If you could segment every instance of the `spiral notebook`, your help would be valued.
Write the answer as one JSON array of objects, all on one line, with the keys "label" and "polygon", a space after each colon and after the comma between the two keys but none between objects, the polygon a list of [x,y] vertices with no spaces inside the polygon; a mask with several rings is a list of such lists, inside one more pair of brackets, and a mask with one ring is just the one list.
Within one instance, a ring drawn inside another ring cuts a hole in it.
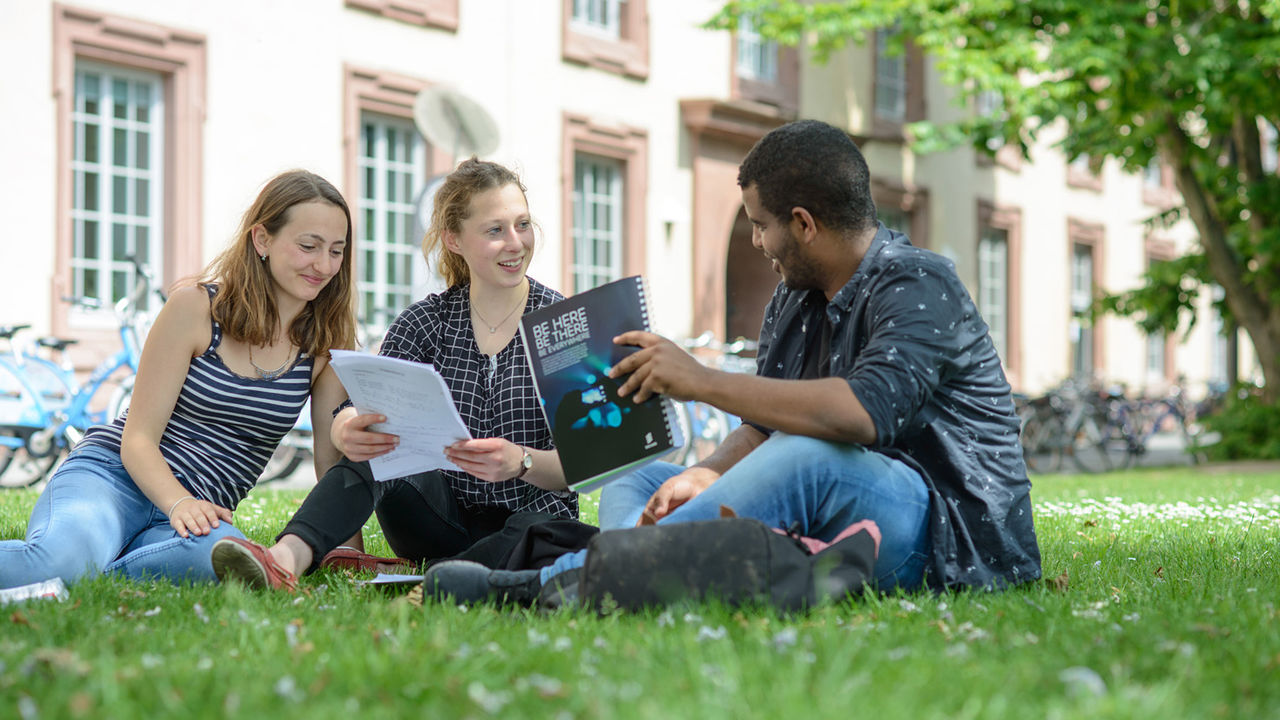
[{"label": "spiral notebook", "polygon": [[650,330],[646,284],[640,276],[631,276],[590,289],[560,302],[526,314],[521,321],[522,339],[543,409],[570,489],[586,493],[628,472],[664,456],[683,445],[672,401],[664,396],[654,396],[639,404],[616,393],[624,379],[609,379],[607,370],[637,348],[615,345],[612,338],[628,330]]}]

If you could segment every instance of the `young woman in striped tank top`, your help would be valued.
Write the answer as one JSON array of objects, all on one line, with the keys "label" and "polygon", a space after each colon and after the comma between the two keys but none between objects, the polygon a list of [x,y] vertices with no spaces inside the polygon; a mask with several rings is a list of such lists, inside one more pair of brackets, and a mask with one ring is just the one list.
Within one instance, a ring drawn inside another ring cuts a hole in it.
[{"label": "young woman in striped tank top", "polygon": [[[473,439],[446,447],[446,455],[458,468],[423,472],[383,482],[374,480],[367,460],[390,451],[398,439],[370,428],[386,418],[376,414],[358,414],[353,406],[336,412],[329,439],[346,456],[326,472],[269,549],[237,538],[216,544],[212,564],[222,579],[235,578],[255,587],[292,588],[298,575],[322,566],[384,570],[404,560],[415,564],[515,543],[523,527],[533,522],[576,520],[579,497],[569,490],[534,386],[518,327],[521,315],[563,299],[560,294],[527,275],[536,242],[524,186],[513,171],[496,163],[471,158],[460,163],[435,194],[431,226],[424,241],[424,253],[445,279],[448,289],[411,304],[393,321],[379,350],[382,355],[431,364],[440,372]],[[372,515],[376,515],[390,547],[401,558],[377,558],[361,552],[358,533]]]},{"label": "young woman in striped tank top", "polygon": [[[0,541],[0,587],[15,587],[57,577],[68,583],[100,573],[120,573],[131,578],[164,577],[174,580],[213,581],[209,550],[219,539],[244,536],[233,526],[233,509],[252,487],[278,442],[291,427],[310,395],[317,436],[327,437],[333,409],[346,395],[327,363],[330,349],[355,346],[350,211],[340,193],[326,179],[299,169],[270,179],[244,216],[235,239],[196,281],[187,282],[173,292],[156,319],[143,349],[130,409],[111,423],[91,428],[48,483],[33,509],[25,540]],[[315,459],[320,472],[337,460],[335,450],[319,442]]]}]

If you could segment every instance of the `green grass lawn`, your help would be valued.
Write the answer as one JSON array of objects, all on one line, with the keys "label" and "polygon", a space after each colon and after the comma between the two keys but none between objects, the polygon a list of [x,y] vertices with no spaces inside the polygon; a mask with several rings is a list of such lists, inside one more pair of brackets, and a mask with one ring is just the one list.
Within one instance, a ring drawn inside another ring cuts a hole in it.
[{"label": "green grass lawn", "polygon": [[[1045,576],[1059,579],[999,594],[974,593],[860,598],[795,617],[701,605],[633,615],[557,614],[434,605],[414,607],[332,573],[307,577],[297,597],[218,586],[180,587],[100,579],[75,585],[66,602],[37,601],[0,608],[0,717],[7,718],[321,718],[590,717],[771,718],[1280,718],[1280,566],[1280,472],[1179,468],[1097,476],[1036,478],[1034,495]],[[257,541],[271,538],[301,500],[301,492],[259,490],[240,505],[236,522]],[[21,537],[34,492],[0,492],[0,537]],[[375,526],[365,530],[371,551],[388,551]]]}]

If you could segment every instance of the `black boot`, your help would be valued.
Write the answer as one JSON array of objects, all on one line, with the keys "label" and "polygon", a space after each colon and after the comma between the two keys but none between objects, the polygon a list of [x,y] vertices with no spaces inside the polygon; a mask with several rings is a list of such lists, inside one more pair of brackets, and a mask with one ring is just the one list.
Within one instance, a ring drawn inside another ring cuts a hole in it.
[{"label": "black boot", "polygon": [[546,584],[542,585],[537,597],[537,605],[540,609],[549,611],[564,608],[574,608],[579,606],[580,602],[578,589],[581,572],[581,568],[574,568],[553,576]]},{"label": "black boot", "polygon": [[542,587],[539,570],[522,570],[518,571],[494,570],[475,562],[463,560],[450,560],[431,566],[426,572],[423,583],[424,597],[435,597],[438,601],[450,596],[454,602],[468,605],[486,601],[493,601],[499,605],[511,605],[530,606],[537,600]]}]

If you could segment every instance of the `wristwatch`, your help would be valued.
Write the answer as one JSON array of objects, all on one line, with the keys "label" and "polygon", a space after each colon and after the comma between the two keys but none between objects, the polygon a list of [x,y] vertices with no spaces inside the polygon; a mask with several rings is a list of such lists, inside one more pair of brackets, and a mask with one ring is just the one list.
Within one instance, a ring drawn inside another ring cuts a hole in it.
[{"label": "wristwatch", "polygon": [[524,477],[533,466],[533,457],[527,448],[521,447],[523,454],[520,464],[520,468],[519,472],[515,477],[515,479],[520,479]]}]

